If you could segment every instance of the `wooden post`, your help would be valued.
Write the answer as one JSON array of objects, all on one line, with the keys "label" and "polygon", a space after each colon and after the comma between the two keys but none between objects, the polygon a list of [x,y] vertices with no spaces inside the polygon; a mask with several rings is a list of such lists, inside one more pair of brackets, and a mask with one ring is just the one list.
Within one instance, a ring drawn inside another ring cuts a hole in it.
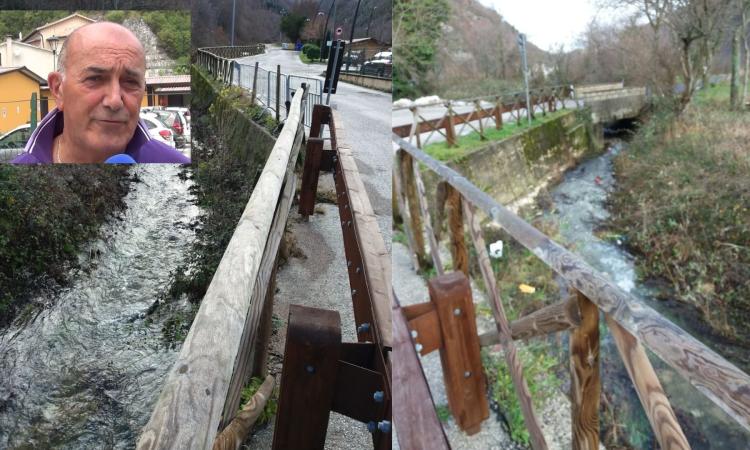
[{"label": "wooden post", "polygon": [[252,105],[256,104],[255,103],[256,97],[257,79],[259,64],[260,63],[256,61],[254,69],[253,81],[252,85],[251,104]]},{"label": "wooden post", "polygon": [[404,231],[407,237],[412,263],[414,270],[418,271],[420,267],[420,263],[416,253],[416,247],[414,233],[411,227],[411,216],[406,205],[406,196],[401,173],[401,163],[403,151],[398,150],[394,161],[395,167],[392,171],[393,187],[393,195],[396,200],[402,219],[402,223]]},{"label": "wooden post", "polygon": [[452,107],[450,102],[446,103],[447,110],[446,114],[448,115],[444,119],[446,134],[446,140],[449,147],[453,147],[457,145],[457,141],[455,133],[453,117],[453,112]]},{"label": "wooden post", "polygon": [[674,412],[642,345],[607,314],[605,314],[606,321],[630,377],[659,444],[660,448],[674,450],[691,448],[681,428]]},{"label": "wooden post", "polygon": [[448,218],[448,223],[453,270],[461,271],[469,278],[469,270],[468,253],[464,237],[463,220],[463,216],[461,204],[462,200],[459,192],[446,183],[447,194],[446,205],[446,210]]},{"label": "wooden post", "polygon": [[406,196],[408,202],[409,214],[411,222],[411,229],[413,234],[416,254],[421,266],[427,262],[425,247],[423,227],[413,167],[414,163],[412,158],[407,152],[399,152],[401,161],[400,168],[402,171],[402,180],[404,180],[404,184]]},{"label": "wooden post", "polygon": [[572,413],[571,418],[573,438],[572,446],[574,450],[597,450],[599,446],[599,409],[601,385],[599,363],[599,308],[579,292],[578,297],[578,304],[581,316],[581,326],[571,331],[570,342],[571,400],[572,406]]},{"label": "wooden post", "polygon": [[484,133],[483,118],[484,112],[481,106],[481,101],[477,100],[473,103],[475,104],[475,108],[478,114],[479,120],[479,126],[480,140],[485,140],[487,139]]},{"label": "wooden post", "polygon": [[315,202],[319,177],[321,160],[323,149],[323,139],[315,137],[309,137],[307,142],[302,181],[300,193],[298,213],[306,219],[314,213]]},{"label": "wooden post", "polygon": [[298,305],[291,305],[290,309],[277,415],[272,448],[276,450],[294,449],[304,450],[323,449],[325,441],[330,412],[333,405],[341,343],[340,318],[338,312],[306,307]]},{"label": "wooden post", "polygon": [[275,106],[276,114],[276,121],[279,122],[280,120],[280,88],[281,78],[280,65],[277,65],[276,82],[276,102]]},{"label": "wooden post", "polygon": [[468,434],[474,434],[480,430],[481,422],[489,416],[488,402],[486,396],[486,384],[482,365],[470,285],[466,276],[460,272],[451,272],[432,279],[428,282],[430,298],[438,315],[443,338],[443,345],[440,349],[440,353],[449,407],[459,427]]},{"label": "wooden post", "polygon": [[485,285],[490,298],[490,304],[503,347],[506,360],[523,415],[526,426],[529,432],[532,446],[534,450],[546,450],[547,446],[539,422],[535,415],[530,393],[526,382],[523,376],[523,368],[512,339],[510,328],[497,288],[478,219],[475,214],[473,208],[468,202],[464,201],[464,214],[474,245]]},{"label": "wooden post", "polygon": [[430,248],[431,259],[438,275],[442,275],[444,271],[439,253],[439,249],[432,226],[431,220],[424,187],[419,170],[419,165],[416,163],[412,165],[414,178],[417,190],[417,197],[421,211],[421,214],[424,219],[425,226],[425,230],[428,236],[428,240]]},{"label": "wooden post", "polygon": [[496,105],[494,111],[495,120],[496,128],[497,130],[501,130],[503,125],[502,112],[503,114],[503,106],[500,97],[496,97]]}]

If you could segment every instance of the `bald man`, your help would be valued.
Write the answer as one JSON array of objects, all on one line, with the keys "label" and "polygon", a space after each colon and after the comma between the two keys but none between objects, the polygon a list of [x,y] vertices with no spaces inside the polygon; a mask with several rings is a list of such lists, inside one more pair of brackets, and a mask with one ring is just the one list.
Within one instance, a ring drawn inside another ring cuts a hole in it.
[{"label": "bald man", "polygon": [[141,163],[189,163],[190,159],[171,147],[151,138],[144,123],[139,118],[140,105],[145,91],[145,51],[135,35],[123,26],[108,22],[97,22],[77,29],[69,35],[60,53],[57,72],[48,74],[48,84],[58,106],[45,116],[27,143],[24,153],[11,162],[22,164],[51,163],[98,163],[122,160]]}]

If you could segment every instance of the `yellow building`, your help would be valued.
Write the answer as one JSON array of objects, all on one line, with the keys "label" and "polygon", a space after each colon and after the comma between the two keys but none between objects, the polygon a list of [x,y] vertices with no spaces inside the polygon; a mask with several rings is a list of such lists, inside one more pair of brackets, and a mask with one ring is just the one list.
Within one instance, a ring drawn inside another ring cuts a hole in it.
[{"label": "yellow building", "polygon": [[49,23],[37,28],[24,38],[22,42],[44,49],[53,50],[53,45],[49,38],[58,38],[58,43],[57,50],[59,50],[67,38],[73,31],[82,26],[95,22],[95,20],[77,13],[71,15],[53,22]]},{"label": "yellow building", "polygon": [[[47,82],[25,67],[0,67],[0,134],[7,132],[19,126],[30,122],[31,116],[31,108],[30,104],[32,93],[36,93],[36,98],[40,100],[40,85]],[[37,106],[37,120],[41,119],[39,110]]]}]

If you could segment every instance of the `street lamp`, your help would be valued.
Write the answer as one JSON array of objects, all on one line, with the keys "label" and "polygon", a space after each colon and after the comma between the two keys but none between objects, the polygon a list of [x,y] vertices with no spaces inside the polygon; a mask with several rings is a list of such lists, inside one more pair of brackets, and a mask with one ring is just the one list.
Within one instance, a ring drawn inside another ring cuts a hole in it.
[{"label": "street lamp", "polygon": [[356,25],[357,17],[360,4],[361,0],[358,0],[357,3],[354,15],[353,23],[352,24],[350,33],[349,48],[347,59],[346,70],[348,72],[350,67],[351,57],[351,50],[353,42],[353,37]]},{"label": "street lamp", "polygon": [[52,37],[47,38],[48,43],[51,48],[53,52],[53,71],[57,70],[56,54],[60,38],[55,35],[51,36]]}]

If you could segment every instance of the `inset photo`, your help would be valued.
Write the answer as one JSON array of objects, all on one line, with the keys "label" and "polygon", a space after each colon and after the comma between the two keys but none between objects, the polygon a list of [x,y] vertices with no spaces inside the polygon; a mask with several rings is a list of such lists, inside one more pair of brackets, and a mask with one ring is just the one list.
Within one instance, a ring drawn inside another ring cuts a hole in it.
[{"label": "inset photo", "polygon": [[190,52],[190,11],[106,11],[0,11],[0,32],[5,38],[0,44],[0,162],[19,164],[86,163],[190,163],[191,152],[190,123],[190,77],[188,67]]}]

